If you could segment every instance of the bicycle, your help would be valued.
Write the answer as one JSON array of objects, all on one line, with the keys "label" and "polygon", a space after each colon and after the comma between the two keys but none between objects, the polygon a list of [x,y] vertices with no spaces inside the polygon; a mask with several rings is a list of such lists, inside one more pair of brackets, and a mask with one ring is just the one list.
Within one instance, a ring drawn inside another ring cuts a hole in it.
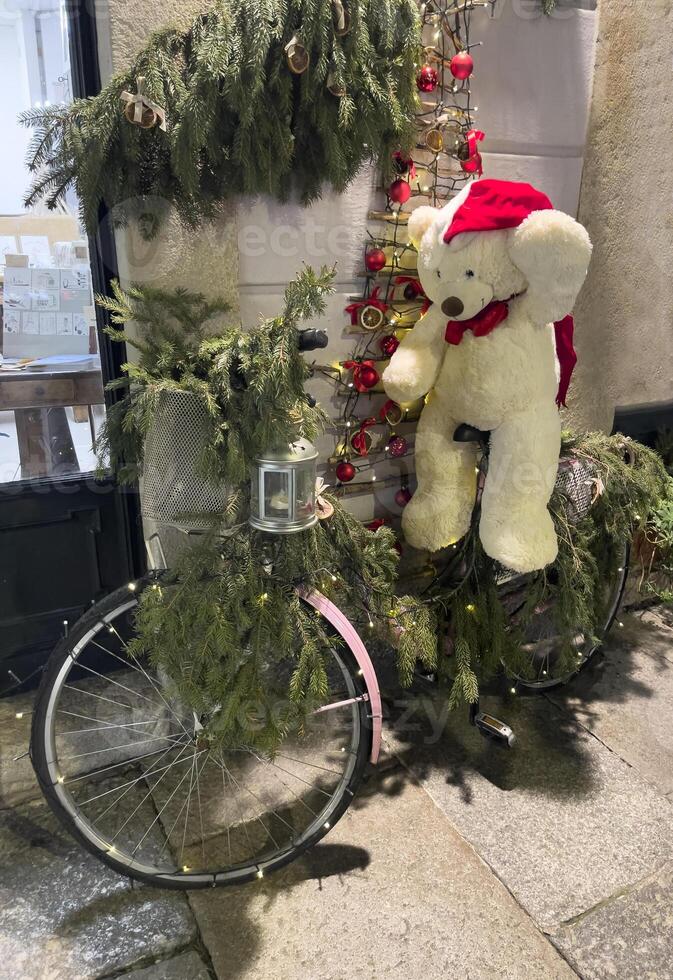
[{"label": "bicycle", "polygon": [[[92,854],[121,874],[160,887],[188,889],[247,883],[287,865],[322,839],[347,810],[368,768],[378,762],[382,736],[382,702],[377,675],[363,639],[345,615],[325,596],[295,584],[300,598],[321,618],[327,643],[329,696],[311,712],[306,732],[288,737],[275,755],[266,755],[250,746],[213,750],[207,736],[208,716],[189,713],[171,691],[170,680],[136,658],[127,643],[133,634],[133,615],[144,589],[160,588],[165,562],[152,546],[155,534],[148,543],[154,571],[96,603],[58,643],[45,669],[33,713],[30,756],[45,799],[67,830]],[[544,690],[568,681],[568,671],[559,672],[551,610],[541,608],[527,628],[532,670],[513,682],[531,690]],[[606,583],[604,613],[594,636],[576,636],[577,657],[570,674],[582,669],[595,654],[617,615],[628,572],[627,545],[613,563],[614,573]],[[507,724],[480,710],[478,703],[470,707],[470,718],[484,736],[508,746],[514,742],[513,733]],[[503,599],[513,620],[525,602],[527,576],[504,576],[502,583]],[[454,439],[479,442],[482,450],[479,485],[482,489],[488,465],[488,434],[465,425],[457,428]],[[586,506],[584,480],[562,462],[558,477],[575,490],[574,507]],[[289,667],[275,666],[277,690],[287,690]],[[461,573],[450,558],[441,574],[449,579]],[[473,519],[478,517],[480,495],[478,491]],[[211,715],[227,706],[213,704]]]}]

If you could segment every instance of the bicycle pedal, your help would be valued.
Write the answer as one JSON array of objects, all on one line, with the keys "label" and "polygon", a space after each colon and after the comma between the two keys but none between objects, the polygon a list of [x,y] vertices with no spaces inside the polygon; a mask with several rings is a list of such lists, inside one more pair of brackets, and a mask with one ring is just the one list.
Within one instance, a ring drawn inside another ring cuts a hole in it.
[{"label": "bicycle pedal", "polygon": [[482,736],[505,746],[512,747],[516,741],[516,737],[511,727],[498,719],[484,712],[479,712],[474,719],[474,723]]}]

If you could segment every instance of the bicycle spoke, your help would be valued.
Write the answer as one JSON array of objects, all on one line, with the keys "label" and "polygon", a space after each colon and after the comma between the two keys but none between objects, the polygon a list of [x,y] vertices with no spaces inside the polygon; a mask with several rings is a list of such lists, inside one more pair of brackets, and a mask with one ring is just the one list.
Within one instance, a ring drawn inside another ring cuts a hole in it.
[{"label": "bicycle spoke", "polygon": [[[138,849],[147,837],[160,818],[163,813],[179,789],[187,774],[185,775],[175,788],[159,811],[141,839],[131,853],[134,857]],[[197,752],[195,747],[192,763],[196,769],[196,761],[202,753],[208,751],[204,749]],[[152,790],[159,784],[155,784]]]},{"label": "bicycle spoke", "polygon": [[156,768],[156,765],[170,752],[175,750],[178,746],[172,745],[162,753],[159,759],[154,762],[149,770],[143,771],[141,775],[120,785],[107,790],[83,801],[79,802],[79,806],[85,806],[125,787],[131,787],[146,779],[147,775],[160,772],[170,767],[172,763],[160,768]]},{"label": "bicycle spoke", "polygon": [[[147,680],[150,685],[170,712],[186,733],[188,733],[180,719],[162,693],[159,687],[155,685],[150,676],[140,663],[135,655],[131,653],[127,644],[113,625],[111,629],[121,642],[129,657],[133,659],[136,665],[135,669],[139,671]],[[122,658],[110,651],[110,655],[114,657],[122,663],[127,663]]]},{"label": "bicycle spoke", "polygon": [[[312,815],[317,817],[318,814],[310,808],[306,802],[283,780],[279,776],[275,776],[279,781],[295,798],[299,802],[307,808]],[[249,750],[254,758],[272,768],[278,768],[268,761],[263,759],[250,750]]]},{"label": "bicycle spoke", "polygon": [[181,750],[177,758],[168,768],[157,781],[148,791],[145,796],[127,818],[111,839],[113,843],[118,837],[120,833],[140,808],[149,798],[160,782],[162,782],[168,772],[179,760],[184,751],[189,747],[187,743]]},{"label": "bicycle spoke", "polygon": [[149,703],[158,708],[160,706],[145,695],[128,687],[109,677],[104,675],[85,664],[78,662],[77,667],[84,670],[104,680],[106,684],[110,684],[130,693],[134,696],[149,702]]},{"label": "bicycle spoke", "polygon": [[165,735],[144,739],[138,742],[131,742],[107,747],[76,755],[61,757],[62,762],[75,760],[101,754],[105,752],[116,751],[133,746],[137,746],[141,744],[148,744],[153,742],[166,740],[174,742],[179,739]]}]

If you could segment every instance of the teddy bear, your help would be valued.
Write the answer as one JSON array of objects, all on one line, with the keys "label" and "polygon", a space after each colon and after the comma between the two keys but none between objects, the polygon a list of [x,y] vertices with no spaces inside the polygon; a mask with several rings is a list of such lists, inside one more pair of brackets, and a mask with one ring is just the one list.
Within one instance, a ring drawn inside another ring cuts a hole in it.
[{"label": "teddy bear", "polygon": [[473,181],[441,209],[421,205],[409,215],[409,239],[418,251],[418,277],[427,298],[427,310],[401,342],[381,377],[387,395],[398,404],[425,398],[414,445],[418,488],[403,512],[402,528],[410,545],[433,552],[458,541],[470,528],[476,495],[478,443],[456,441],[453,435],[462,424],[490,432],[489,468],[481,502],[479,533],[485,553],[518,574],[541,569],[556,559],[558,543],[548,504],[555,483],[561,440],[559,405],[563,404],[575,359],[570,312],[587,274],[592,248],[587,232],[573,217],[554,209],[548,197],[527,183],[484,179]]}]

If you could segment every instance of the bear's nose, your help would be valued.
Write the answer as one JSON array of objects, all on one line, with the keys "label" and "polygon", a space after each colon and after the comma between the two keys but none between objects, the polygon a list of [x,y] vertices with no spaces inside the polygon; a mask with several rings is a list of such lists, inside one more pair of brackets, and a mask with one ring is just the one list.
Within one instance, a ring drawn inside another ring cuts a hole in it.
[{"label": "bear's nose", "polygon": [[464,311],[464,303],[457,297],[448,297],[442,302],[441,307],[443,313],[450,317],[458,316]]}]

